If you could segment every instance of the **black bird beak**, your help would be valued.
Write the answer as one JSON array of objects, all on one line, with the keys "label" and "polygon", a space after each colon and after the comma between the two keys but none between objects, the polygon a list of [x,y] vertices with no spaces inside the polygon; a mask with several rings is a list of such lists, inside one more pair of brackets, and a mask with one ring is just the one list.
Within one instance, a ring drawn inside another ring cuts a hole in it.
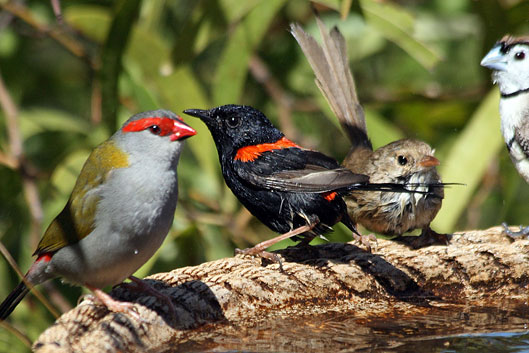
[{"label": "black bird beak", "polygon": [[210,111],[208,110],[196,109],[188,109],[184,110],[184,113],[188,115],[200,118],[202,121],[206,123],[211,120],[210,113]]}]

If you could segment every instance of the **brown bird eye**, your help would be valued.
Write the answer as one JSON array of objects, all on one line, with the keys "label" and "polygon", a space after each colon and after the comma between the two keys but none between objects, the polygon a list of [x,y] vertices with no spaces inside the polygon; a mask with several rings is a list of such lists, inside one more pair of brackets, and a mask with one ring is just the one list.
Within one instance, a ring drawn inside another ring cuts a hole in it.
[{"label": "brown bird eye", "polygon": [[515,54],[515,58],[518,60],[523,60],[525,57],[525,53],[521,51],[522,52],[518,52]]},{"label": "brown bird eye", "polygon": [[397,159],[399,164],[403,166],[407,164],[407,158],[401,155],[399,155]]},{"label": "brown bird eye", "polygon": [[153,125],[149,127],[150,132],[156,135],[160,135],[161,131],[161,128],[157,125]]}]

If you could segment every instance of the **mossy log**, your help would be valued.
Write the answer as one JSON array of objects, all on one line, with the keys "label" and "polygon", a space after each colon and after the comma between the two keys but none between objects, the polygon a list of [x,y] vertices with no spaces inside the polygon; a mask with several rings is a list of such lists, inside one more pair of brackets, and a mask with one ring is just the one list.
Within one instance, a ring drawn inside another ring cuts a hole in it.
[{"label": "mossy log", "polygon": [[[114,289],[111,294],[116,298],[137,303],[136,307],[141,320],[128,315],[112,313],[99,304],[87,299],[61,317],[37,339],[32,349],[37,352],[132,352],[187,351],[197,344],[217,348],[232,338],[248,342],[240,349],[259,350],[259,337],[249,337],[248,328],[280,321],[287,325],[291,322],[295,331],[301,319],[309,325],[327,313],[345,314],[358,320],[380,316],[403,315],[418,313],[453,305],[487,306],[502,300],[523,304],[526,300],[529,268],[529,240],[522,239],[514,241],[502,234],[500,227],[484,230],[455,233],[447,246],[437,245],[415,250],[393,241],[378,240],[378,248],[370,254],[350,243],[330,243],[307,248],[290,248],[278,252],[284,260],[282,272],[276,264],[266,263],[261,259],[245,256],[236,256],[150,276],[146,279],[151,285],[171,297],[176,309],[176,315],[170,316],[168,306],[157,298],[122,287]],[[315,343],[265,339],[271,345],[268,350],[307,351],[304,346]],[[325,349],[325,340],[321,339],[318,349]]]}]

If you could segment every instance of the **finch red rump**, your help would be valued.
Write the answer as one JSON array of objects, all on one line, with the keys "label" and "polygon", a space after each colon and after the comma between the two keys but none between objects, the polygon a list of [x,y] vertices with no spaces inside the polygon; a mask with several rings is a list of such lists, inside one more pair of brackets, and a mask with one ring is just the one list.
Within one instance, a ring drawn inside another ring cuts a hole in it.
[{"label": "finch red rump", "polygon": [[238,150],[235,159],[244,162],[251,162],[258,158],[263,152],[267,152],[269,151],[292,147],[301,148],[301,147],[284,137],[282,137],[277,141],[273,143],[266,143],[250,146],[243,147]]},{"label": "finch red rump", "polygon": [[[196,131],[190,127],[184,124],[180,124],[177,120],[165,117],[147,117],[136,121],[132,121],[122,128],[123,133],[142,131],[149,128],[154,133],[157,135],[162,136],[172,135],[171,140],[173,141],[182,137],[195,135]],[[179,117],[182,122],[184,120]]]},{"label": "finch red rump", "polygon": [[45,253],[40,255],[39,255],[35,262],[43,261],[45,262],[49,262],[51,259],[53,255],[52,253]]}]

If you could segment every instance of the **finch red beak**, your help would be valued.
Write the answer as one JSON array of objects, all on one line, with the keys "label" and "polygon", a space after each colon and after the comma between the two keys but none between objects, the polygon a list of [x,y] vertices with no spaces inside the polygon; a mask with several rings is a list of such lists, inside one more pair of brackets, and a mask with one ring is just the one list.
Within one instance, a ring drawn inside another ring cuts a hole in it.
[{"label": "finch red beak", "polygon": [[174,120],[174,123],[172,133],[170,137],[171,142],[172,141],[181,140],[191,136],[196,135],[196,131],[188,125],[183,122],[182,120],[178,121],[179,120]]},{"label": "finch red beak", "polygon": [[419,163],[420,166],[423,167],[434,167],[440,165],[440,161],[436,158],[432,156],[426,156],[426,157],[422,159]]}]

